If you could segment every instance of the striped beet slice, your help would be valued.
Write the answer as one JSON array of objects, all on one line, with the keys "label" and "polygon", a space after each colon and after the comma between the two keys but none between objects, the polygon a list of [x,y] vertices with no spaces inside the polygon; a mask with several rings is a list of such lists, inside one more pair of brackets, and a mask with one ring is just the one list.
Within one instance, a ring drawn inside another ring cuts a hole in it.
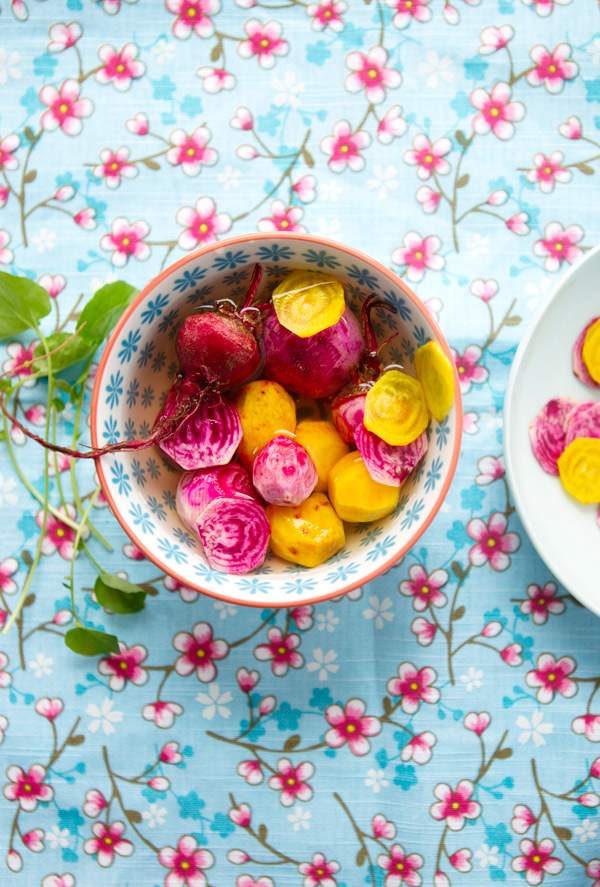
[{"label": "striped beet slice", "polygon": [[187,471],[227,464],[232,458],[242,438],[242,427],[236,407],[228,401],[219,397],[212,397],[202,403],[192,415],[185,419],[177,431],[171,436],[159,442],[160,449],[178,466]]},{"label": "striped beet slice", "polygon": [[565,446],[569,446],[576,438],[600,438],[600,402],[587,401],[576,406],[570,413],[567,421]]},{"label": "striped beet slice", "polygon": [[591,376],[583,358],[582,351],[587,331],[597,322],[600,318],[596,317],[587,324],[576,341],[573,350],[573,372],[582,382],[590,387],[598,389],[600,386]]},{"label": "striped beet slice", "polygon": [[371,478],[377,482],[392,486],[400,486],[423,457],[427,451],[428,443],[426,431],[409,444],[404,446],[396,446],[390,445],[360,424],[355,430],[355,441],[366,468]]},{"label": "striped beet slice", "polygon": [[198,535],[198,522],[205,509],[212,501],[222,498],[245,498],[259,501],[247,470],[236,461],[227,465],[187,472],[182,475],[177,486],[176,499],[176,508],[182,522],[193,534]]},{"label": "striped beet slice", "polygon": [[265,559],[270,533],[270,526],[263,506],[249,499],[240,497],[216,499],[206,507],[198,523],[199,532],[209,566],[216,571],[232,574],[245,574],[261,565]]},{"label": "striped beet slice", "polygon": [[530,442],[534,455],[544,470],[549,474],[558,475],[557,461],[565,448],[567,422],[571,412],[578,405],[575,400],[565,397],[560,397],[551,400],[541,409],[533,421],[529,429]]}]

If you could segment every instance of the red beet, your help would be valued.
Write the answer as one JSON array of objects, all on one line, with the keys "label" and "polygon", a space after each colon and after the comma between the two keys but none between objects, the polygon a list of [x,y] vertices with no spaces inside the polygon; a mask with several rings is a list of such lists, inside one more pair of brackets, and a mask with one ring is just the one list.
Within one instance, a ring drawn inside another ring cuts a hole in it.
[{"label": "red beet", "polygon": [[[242,427],[235,405],[216,394],[204,400],[192,414],[181,423],[175,433],[157,443],[160,448],[174,464],[186,471],[224,465],[230,462],[242,438]],[[157,420],[156,425],[169,416],[171,411],[176,409],[176,403],[165,403]]]},{"label": "red beet", "polygon": [[224,391],[236,387],[247,381],[258,370],[260,363],[260,350],[255,333],[249,323],[243,321],[237,314],[208,311],[190,316],[182,322],[177,334],[176,346],[181,368],[184,374],[201,374],[209,381],[217,382]]}]

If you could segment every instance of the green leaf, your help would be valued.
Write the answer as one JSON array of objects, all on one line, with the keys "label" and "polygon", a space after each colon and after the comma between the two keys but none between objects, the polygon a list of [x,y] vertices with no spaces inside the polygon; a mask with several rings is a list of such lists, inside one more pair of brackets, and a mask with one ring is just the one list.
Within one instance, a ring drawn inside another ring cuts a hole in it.
[{"label": "green leaf", "polygon": [[596,172],[590,165],[584,162],[575,163],[575,167],[581,172],[586,175],[592,175]]},{"label": "green leaf", "polygon": [[511,748],[502,748],[497,751],[494,756],[496,758],[502,760],[510,758],[512,756],[513,752]]},{"label": "green leaf", "polygon": [[70,746],[79,746],[85,742],[85,736],[82,734],[76,734],[71,736],[67,739],[66,744]]},{"label": "green leaf", "polygon": [[356,865],[359,867],[363,866],[366,861],[367,857],[367,853],[365,848],[361,847],[358,851],[356,857]]},{"label": "green leaf", "polygon": [[134,824],[138,824],[142,822],[142,818],[141,814],[137,811],[132,809],[127,809],[124,811],[128,820]]},{"label": "green leaf", "polygon": [[306,165],[310,168],[314,168],[314,160],[310,152],[306,148],[302,148],[302,156]]},{"label": "green leaf", "polygon": [[60,398],[56,397],[51,402],[52,407],[57,413],[61,413],[65,408],[65,403]]},{"label": "green leaf", "polygon": [[33,560],[31,553],[25,549],[21,553],[21,558],[26,567],[31,567]]},{"label": "green leaf", "polygon": [[105,572],[101,572],[99,577],[104,585],[108,587],[122,592],[126,594],[133,594],[143,592],[144,588],[138,585],[136,585],[114,574],[109,574]]},{"label": "green leaf", "polygon": [[385,714],[388,715],[391,713],[392,709],[392,704],[390,698],[386,696],[382,699],[382,703],[383,709]]},{"label": "green leaf", "polygon": [[65,636],[65,643],[72,651],[81,655],[90,656],[94,656],[103,653],[120,653],[117,637],[114,635],[82,627],[77,627],[69,630]]},{"label": "green leaf", "polygon": [[[69,332],[58,332],[49,336],[46,340],[49,352],[59,347],[61,349],[50,356],[53,373],[57,373],[88,357],[97,348],[97,343],[91,344],[83,338],[81,334],[74,337]],[[48,374],[48,362],[46,358],[36,364],[37,371],[43,374]],[[41,343],[35,348],[34,357],[42,356],[46,351]]]},{"label": "green leaf", "polygon": [[263,844],[265,840],[266,841],[268,833],[267,828],[264,824],[259,825],[258,834],[259,838]]},{"label": "green leaf", "polygon": [[24,129],[24,134],[28,141],[33,144],[36,141],[34,132],[33,131],[30,126],[26,126]]},{"label": "green leaf", "polygon": [[24,331],[35,328],[40,319],[50,313],[51,307],[50,296],[44,288],[27,278],[23,278],[0,272],[0,339],[8,338]]},{"label": "green leaf", "polygon": [[285,741],[283,749],[286,752],[292,751],[299,743],[301,739],[300,735],[294,734]]},{"label": "green leaf", "polygon": [[146,158],[141,161],[146,167],[152,170],[156,171],[161,169],[160,164],[156,161],[150,158]]},{"label": "green leaf", "polygon": [[522,321],[522,317],[515,315],[505,318],[504,325],[513,326],[519,325]]},{"label": "green leaf", "polygon": [[218,61],[221,55],[222,51],[222,47],[220,43],[218,43],[211,49],[210,56],[210,60],[214,62]]},{"label": "green leaf", "polygon": [[[119,614],[128,614],[140,611],[145,605],[146,592],[142,590],[134,591],[124,591],[113,587],[104,583],[100,575],[96,580],[94,588],[95,595],[99,603],[106,609]],[[132,590],[137,587],[131,585]]]},{"label": "green leaf", "polygon": [[37,177],[37,171],[35,170],[31,170],[26,173],[26,174],[23,179],[24,184],[28,184],[34,181]]},{"label": "green leaf", "polygon": [[451,569],[455,576],[459,581],[463,579],[465,575],[465,571],[461,565],[458,561],[453,561],[451,565]]},{"label": "green leaf", "polygon": [[35,593],[31,593],[29,594],[28,594],[23,603],[23,609],[27,607],[32,606],[35,601],[36,597]]},{"label": "green leaf", "polygon": [[462,188],[464,188],[468,183],[470,179],[470,175],[468,174],[462,174],[456,182],[456,187],[457,189]]},{"label": "green leaf", "polygon": [[555,826],[554,829],[556,836],[560,839],[558,840],[567,841],[571,840],[573,836],[571,830],[566,827],[560,826]]},{"label": "green leaf", "polygon": [[465,614],[466,610],[465,606],[461,606],[453,613],[452,618],[453,621],[457,621],[463,618]]},{"label": "green leaf", "polygon": [[123,312],[137,294],[137,290],[129,284],[123,281],[115,281],[100,288],[85,306],[79,318],[79,326],[85,325],[81,330],[80,336],[90,344],[100,344],[107,336],[115,325]]},{"label": "green leaf", "polygon": [[468,143],[466,136],[462,130],[456,130],[455,135],[456,140],[464,149]]}]

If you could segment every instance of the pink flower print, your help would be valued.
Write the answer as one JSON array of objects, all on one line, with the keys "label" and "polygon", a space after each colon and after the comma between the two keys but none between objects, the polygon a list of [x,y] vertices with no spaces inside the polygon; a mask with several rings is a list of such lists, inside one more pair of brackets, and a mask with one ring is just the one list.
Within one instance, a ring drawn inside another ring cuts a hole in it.
[{"label": "pink flower print", "polygon": [[559,614],[565,611],[565,606],[564,602],[556,598],[558,589],[554,582],[547,582],[543,588],[534,583],[527,586],[527,593],[529,600],[523,601],[520,606],[520,612],[531,615],[533,622],[538,625],[544,624],[547,622],[549,614]]},{"label": "pink flower print", "polygon": [[336,887],[337,882],[333,876],[339,871],[340,867],[336,861],[328,861],[323,853],[317,852],[312,856],[312,861],[299,864],[298,869],[299,873],[305,876],[303,883],[303,887]]},{"label": "pink flower print", "polygon": [[19,568],[18,562],[13,556],[0,561],[0,591],[4,594],[13,594],[17,589],[17,585],[15,581],[12,577],[16,574]]},{"label": "pink flower print", "polygon": [[13,260],[13,253],[11,249],[7,248],[7,246],[11,239],[10,233],[3,229],[0,229],[0,264],[10,264]]},{"label": "pink flower print", "polygon": [[597,879],[590,887],[600,887],[600,859],[592,859],[587,865],[586,870],[587,877]]},{"label": "pink flower print", "polygon": [[541,704],[549,704],[557,693],[566,698],[574,696],[577,691],[577,684],[567,676],[576,669],[575,660],[570,657],[563,657],[557,661],[549,652],[539,655],[537,662],[537,668],[528,672],[526,678],[527,685],[533,688],[538,688],[536,697]]},{"label": "pink flower print", "polygon": [[444,159],[451,149],[451,143],[449,139],[445,138],[438,139],[432,144],[426,134],[420,133],[413,138],[414,150],[404,151],[403,158],[408,165],[417,166],[417,174],[420,179],[427,180],[435,173],[442,174],[448,174],[451,165]]},{"label": "pink flower print", "polygon": [[443,307],[443,303],[438,299],[436,297],[424,300],[424,304],[429,314],[434,320],[434,321],[439,322],[439,314]]},{"label": "pink flower print", "polygon": [[539,86],[543,84],[549,93],[556,94],[564,88],[565,81],[572,80],[577,76],[579,69],[578,64],[568,58],[572,49],[567,43],[561,43],[551,52],[543,45],[534,46],[530,51],[530,55],[534,63],[534,67],[527,72],[526,79],[530,86]]},{"label": "pink flower print", "polygon": [[529,233],[528,219],[529,218],[526,212],[518,212],[506,221],[506,226],[514,233],[518,235],[523,235]]},{"label": "pink flower print", "polygon": [[10,849],[7,854],[6,861],[8,869],[13,872],[17,872],[21,870],[23,865],[23,860],[19,853],[15,849]]},{"label": "pink flower print", "polygon": [[[144,553],[133,543],[126,543],[123,547],[123,552],[127,558],[139,561],[146,559]],[[165,584],[168,590],[175,590],[166,585],[167,581],[170,577],[165,577]]]},{"label": "pink flower print", "polygon": [[38,280],[39,285],[46,289],[51,298],[55,298],[62,292],[66,285],[66,281],[63,275],[59,274],[54,275],[44,274]]},{"label": "pink flower print", "polygon": [[451,831],[461,830],[465,824],[465,819],[473,820],[479,817],[481,810],[481,806],[478,802],[471,800],[474,790],[474,784],[469,780],[461,780],[454,791],[448,784],[440,783],[434,788],[434,796],[439,800],[430,807],[431,816],[437,820],[445,819],[448,827]]},{"label": "pink flower print", "polygon": [[89,855],[95,855],[97,863],[104,868],[108,867],[113,863],[115,854],[125,857],[130,856],[133,852],[134,848],[132,843],[122,837],[126,827],[122,821],[116,821],[109,825],[101,822],[95,822],[91,827],[94,837],[85,841],[83,847],[85,853]]},{"label": "pink flower print", "polygon": [[338,704],[329,705],[325,711],[325,718],[332,728],[325,732],[324,738],[327,745],[333,748],[339,748],[347,742],[350,750],[354,755],[361,756],[367,754],[371,747],[367,737],[376,736],[381,730],[381,724],[377,718],[370,716],[365,716],[366,704],[360,699],[350,699],[343,708]]},{"label": "pink flower print", "polygon": [[277,703],[276,697],[269,695],[262,698],[259,703],[259,713],[262,717],[268,714],[275,710]]},{"label": "pink flower print", "polygon": [[482,351],[480,347],[476,345],[469,345],[461,356],[453,349],[451,349],[452,356],[458,372],[460,385],[462,393],[465,394],[469,392],[472,384],[481,384],[486,381],[489,375],[489,370],[478,363],[482,356]]},{"label": "pink flower print", "polygon": [[372,822],[372,831],[375,838],[383,838],[387,840],[393,840],[396,834],[396,826],[391,822],[386,820],[384,816],[379,813],[374,816]]},{"label": "pink flower print", "polygon": [[208,623],[200,622],[194,625],[191,634],[184,632],[177,633],[173,639],[173,647],[182,653],[175,662],[175,671],[182,676],[187,676],[196,671],[196,675],[199,680],[206,683],[211,682],[216,678],[218,672],[214,662],[224,658],[228,655],[229,647],[224,639],[213,639],[213,629]]},{"label": "pink flower print", "polygon": [[276,627],[271,627],[267,632],[268,642],[257,646],[254,651],[255,657],[260,661],[271,661],[272,673],[279,677],[283,676],[288,672],[288,667],[299,668],[304,664],[304,658],[296,649],[300,643],[300,637],[294,633],[285,635]]},{"label": "pink flower print", "polygon": [[44,831],[40,828],[36,828],[22,835],[23,842],[28,849],[33,852],[42,852],[44,849],[43,839],[45,835]]},{"label": "pink flower print", "polygon": [[593,778],[600,779],[600,756],[593,763],[590,769],[590,774]]},{"label": "pink flower print", "polygon": [[91,115],[93,108],[92,102],[86,98],[80,98],[80,85],[75,79],[68,79],[63,82],[58,91],[54,86],[47,84],[40,89],[39,96],[41,102],[49,108],[41,114],[41,125],[44,130],[52,131],[59,127],[69,136],[78,135],[82,129],[82,119]]},{"label": "pink flower print", "polygon": [[555,3],[558,5],[569,5],[573,0],[521,0],[527,6],[533,6],[537,14],[542,17],[548,16],[553,12]]},{"label": "pink flower print", "polygon": [[515,667],[523,663],[522,652],[522,645],[517,643],[512,643],[502,650],[500,652],[500,657],[507,665]]},{"label": "pink flower print", "polygon": [[600,805],[600,797],[596,794],[592,792],[587,792],[576,798],[578,803],[585,807],[590,808],[594,808]]},{"label": "pink flower print", "polygon": [[534,243],[533,250],[535,255],[545,257],[544,268],[548,271],[554,272],[560,268],[563,262],[571,264],[582,255],[581,249],[575,245],[583,238],[583,229],[578,225],[570,225],[563,229],[559,222],[550,222],[545,229],[544,237]]},{"label": "pink flower print", "polygon": [[581,138],[582,134],[582,127],[580,119],[576,116],[570,116],[565,123],[561,123],[558,128],[559,133],[565,138],[576,140]]},{"label": "pink flower print", "polygon": [[485,637],[494,637],[498,635],[502,632],[503,628],[502,622],[497,621],[491,621],[486,623],[481,631],[481,635]]},{"label": "pink flower print", "polygon": [[487,205],[498,206],[504,205],[508,201],[509,195],[507,191],[503,189],[497,189],[491,192],[486,201]]},{"label": "pink flower print", "polygon": [[44,717],[50,721],[53,721],[60,715],[64,708],[64,704],[60,698],[55,698],[51,699],[46,697],[42,697],[35,702],[35,710],[40,716]]},{"label": "pink flower print", "polygon": [[588,741],[595,742],[600,742],[600,715],[589,714],[585,714],[574,719],[572,723],[572,729],[575,734],[580,735],[584,735]]},{"label": "pink flower print", "polygon": [[42,887],[75,887],[75,880],[72,874],[66,873],[61,876],[54,874],[46,876],[42,881]]},{"label": "pink flower print", "polygon": [[499,288],[497,281],[490,279],[491,280],[476,279],[471,284],[470,289],[471,293],[485,302],[489,302],[497,293]]},{"label": "pink flower print", "polygon": [[141,645],[135,645],[128,649],[123,642],[119,642],[120,654],[111,653],[105,658],[101,659],[98,665],[98,671],[103,675],[110,675],[109,682],[110,690],[119,691],[125,687],[128,681],[137,686],[143,685],[148,680],[148,672],[140,665],[147,657],[147,649]]},{"label": "pink flower print", "polygon": [[561,872],[564,866],[561,860],[551,855],[554,849],[554,842],[549,839],[543,839],[537,844],[532,840],[525,838],[520,843],[521,855],[514,858],[511,863],[512,869],[516,872],[525,872],[525,881],[533,887],[540,884],[544,878],[544,874],[555,875]]},{"label": "pink flower print", "polygon": [[184,585],[171,577],[166,576],[163,581],[168,591],[173,592],[179,592],[180,598],[187,603],[191,602],[197,599],[198,593],[196,590]]},{"label": "pink flower print", "polygon": [[75,45],[82,35],[82,29],[78,22],[72,22],[68,24],[60,23],[56,23],[50,26],[49,31],[50,41],[47,45],[47,52],[60,52]]},{"label": "pink flower print", "polygon": [[432,749],[436,742],[436,738],[434,734],[429,731],[426,731],[413,737],[407,744],[403,746],[401,753],[401,758],[404,763],[413,760],[418,764],[421,765],[428,763],[432,756]]},{"label": "pink flower print", "polygon": [[436,703],[440,697],[440,691],[431,685],[437,677],[435,670],[429,667],[424,667],[419,670],[412,663],[404,662],[398,666],[398,678],[391,678],[387,684],[387,692],[392,696],[402,696],[401,707],[406,714],[414,714],[423,702],[430,704]]},{"label": "pink flower print", "polygon": [[431,12],[428,6],[430,0],[386,0],[386,4],[396,11],[393,16],[393,24],[399,29],[407,28],[413,19],[422,23],[431,20]]},{"label": "pink flower print", "polygon": [[292,609],[290,613],[290,617],[294,622],[297,628],[302,631],[305,631],[309,629],[313,626],[314,619],[313,614],[313,606],[309,605],[301,605]]},{"label": "pink flower print", "polygon": [[3,208],[6,204],[10,193],[8,188],[0,186],[0,208]]},{"label": "pink flower print", "polygon": [[246,145],[241,145],[236,148],[236,152],[237,156],[244,160],[252,160],[259,156],[257,150],[251,145],[244,144]]},{"label": "pink flower print", "polygon": [[126,128],[134,134],[142,136],[147,134],[149,130],[149,125],[148,118],[142,112],[138,112],[134,117],[126,121]]},{"label": "pink flower print", "polygon": [[142,710],[142,717],[146,720],[154,722],[158,728],[166,729],[172,726],[175,718],[183,713],[183,707],[177,703],[160,700],[154,703],[150,703],[145,705]]},{"label": "pink flower print", "polygon": [[118,267],[123,267],[132,256],[142,262],[149,258],[151,251],[149,246],[143,239],[148,236],[150,230],[149,226],[143,219],[130,223],[124,216],[113,219],[111,227],[111,233],[102,236],[100,242],[101,248],[107,251],[112,250],[110,259],[112,264]]},{"label": "pink flower print", "polygon": [[157,792],[165,792],[170,786],[170,781],[166,777],[162,776],[154,776],[148,780],[147,785]]},{"label": "pink flower print", "polygon": [[166,6],[169,12],[177,16],[172,25],[172,30],[175,37],[182,40],[189,38],[192,32],[201,38],[208,38],[213,32],[213,23],[210,16],[220,10],[220,0],[166,0]]},{"label": "pink flower print", "polygon": [[159,754],[159,760],[164,763],[175,765],[181,762],[183,758],[182,754],[179,751],[179,743],[171,740],[164,745]]},{"label": "pink flower print", "polygon": [[403,595],[412,596],[414,609],[418,612],[423,612],[428,606],[443,607],[447,601],[446,596],[440,589],[446,585],[449,577],[447,572],[442,569],[435,570],[429,576],[421,564],[414,564],[409,569],[409,575],[410,579],[402,581],[399,585],[399,590]]},{"label": "pink flower print", "polygon": [[472,123],[474,132],[481,135],[487,134],[491,130],[495,136],[502,140],[510,139],[514,134],[514,127],[513,122],[521,120],[525,114],[525,108],[523,104],[517,101],[511,102],[511,88],[507,83],[500,81],[493,86],[490,95],[482,88],[476,88],[471,94],[470,98],[471,104],[480,111],[473,119]]},{"label": "pink flower print", "polygon": [[254,123],[251,112],[246,107],[238,107],[235,114],[230,120],[230,124],[234,128],[245,131],[249,131],[253,129]]},{"label": "pink flower print", "polygon": [[178,243],[183,250],[188,250],[217,241],[219,235],[229,231],[232,225],[232,218],[226,213],[217,213],[214,201],[208,197],[202,197],[195,201],[195,207],[181,207],[176,214],[176,219],[179,224],[184,226],[184,230],[179,234]]},{"label": "pink flower print", "polygon": [[401,82],[401,75],[395,68],[387,67],[388,53],[382,46],[374,46],[367,55],[357,51],[350,52],[346,59],[346,65],[352,72],[345,77],[344,84],[348,92],[355,93],[364,88],[367,100],[375,104],[379,103],[385,99],[385,88],[397,88]]},{"label": "pink flower print", "polygon": [[423,857],[417,853],[406,854],[402,846],[398,844],[391,845],[389,854],[380,854],[377,859],[377,865],[387,873],[384,882],[385,887],[400,887],[403,883],[410,887],[419,887],[422,881],[421,875],[416,871],[423,866]]},{"label": "pink flower print", "polygon": [[57,625],[64,625],[69,623],[73,619],[73,614],[71,610],[67,609],[61,609],[56,612],[52,620],[53,623]]},{"label": "pink flower print", "polygon": [[[70,526],[51,514],[46,516],[46,525],[41,550],[44,555],[49,555],[57,551],[62,558],[69,561],[80,553],[74,551],[74,542],[77,532]],[[58,511],[63,516],[67,515],[73,521],[76,517],[76,511],[73,505],[67,503],[66,510],[64,505],[59,506]],[[35,521],[40,528],[43,523],[43,509],[36,513]],[[81,536],[85,539],[89,534],[89,530],[86,526]]]},{"label": "pink flower print", "polygon": [[86,207],[74,216],[75,223],[86,230],[91,230],[95,229],[97,224],[95,220],[96,209],[90,207]]},{"label": "pink flower print", "polygon": [[[64,454],[58,453],[48,452],[47,456],[48,468],[51,476],[55,476],[58,468],[58,474],[61,474],[70,468],[70,458]],[[56,457],[56,463],[54,462]]]},{"label": "pink flower print", "polygon": [[3,787],[4,796],[10,801],[16,801],[24,812],[31,812],[36,809],[38,802],[47,803],[51,801],[54,795],[52,787],[44,783],[46,772],[45,768],[38,764],[33,764],[26,773],[20,766],[12,765],[7,768],[6,774],[10,782]]},{"label": "pink flower print", "polygon": [[506,46],[514,37],[514,29],[509,25],[503,25],[499,27],[488,26],[483,29],[480,34],[481,41],[478,52],[483,55],[495,53]]},{"label": "pink flower print", "polygon": [[427,269],[435,271],[441,270],[445,264],[445,259],[436,252],[441,246],[441,240],[433,234],[423,238],[416,232],[410,231],[405,234],[403,241],[404,246],[396,248],[392,253],[392,261],[399,266],[406,266],[406,276],[412,282],[417,282],[422,279]]},{"label": "pink flower print", "polygon": [[134,164],[128,161],[129,155],[129,149],[121,145],[114,153],[108,148],[101,149],[100,153],[101,163],[95,166],[92,171],[95,177],[104,179],[106,185],[110,188],[117,188],[121,183],[121,177],[134,178],[138,173],[138,169]]},{"label": "pink flower print", "polygon": [[491,723],[491,716],[486,712],[477,713],[473,712],[469,712],[465,717],[463,721],[465,728],[475,733],[480,737]]},{"label": "pink flower print", "polygon": [[428,646],[433,642],[437,629],[436,625],[428,621],[422,617],[418,617],[411,623],[411,630],[416,636],[418,643],[422,646]]},{"label": "pink flower print", "polygon": [[516,551],[520,546],[520,537],[515,533],[506,533],[507,525],[507,519],[504,513],[494,511],[489,518],[487,524],[478,517],[468,522],[466,529],[469,536],[478,543],[470,549],[469,558],[472,565],[477,567],[482,566],[487,562],[493,570],[503,571],[509,568],[511,561],[508,553]]},{"label": "pink flower print", "polygon": [[533,824],[537,821],[530,808],[526,805],[519,804],[514,807],[513,818],[511,821],[511,826],[514,831],[519,834],[525,834]]},{"label": "pink flower print", "polygon": [[457,870],[463,873],[468,872],[472,870],[471,857],[472,855],[470,850],[466,848],[463,848],[452,854],[449,858],[451,865]]},{"label": "pink flower print", "polygon": [[203,66],[196,69],[196,73],[202,80],[203,89],[210,94],[216,94],[220,92],[224,89],[229,90],[234,88],[235,84],[235,76],[224,69],[215,68],[208,66]]},{"label": "pink flower print", "polygon": [[303,176],[291,186],[301,202],[305,203],[312,202],[316,196],[316,180],[315,176],[309,174]]},{"label": "pink flower print", "polygon": [[487,456],[479,460],[478,465],[479,475],[475,478],[477,485],[487,485],[501,478],[505,475],[504,456],[497,457]]},{"label": "pink flower print", "polygon": [[285,56],[289,50],[289,44],[281,38],[281,25],[273,20],[263,23],[255,19],[248,19],[243,26],[248,38],[238,44],[238,53],[243,58],[250,58],[257,55],[259,65],[263,68],[268,69],[273,67],[277,56]]},{"label": "pink flower print", "polygon": [[249,671],[243,667],[238,669],[236,676],[237,681],[240,688],[244,693],[248,693],[256,687],[260,679],[259,671],[253,670]]},{"label": "pink flower print", "polygon": [[97,82],[103,85],[111,83],[119,91],[126,91],[131,85],[132,80],[141,78],[145,72],[145,65],[137,59],[138,47],[133,43],[127,43],[118,51],[109,44],[103,44],[98,50],[98,55],[103,64],[94,75]]},{"label": "pink flower print", "polygon": [[571,171],[562,165],[564,158],[563,152],[555,151],[548,156],[542,153],[536,153],[533,158],[536,166],[528,171],[526,177],[528,181],[539,184],[540,190],[544,193],[549,193],[554,190],[555,182],[566,183],[573,177]]},{"label": "pink flower print", "polygon": [[12,676],[9,672],[5,671],[5,668],[8,664],[9,660],[8,656],[4,653],[0,651],[0,687],[4,688],[10,685],[12,681]]},{"label": "pink flower print", "polygon": [[239,807],[234,807],[229,810],[228,815],[233,823],[243,828],[247,828],[250,824],[251,820],[251,808],[246,804],[240,804]]},{"label": "pink flower print", "polygon": [[402,136],[407,130],[407,124],[405,120],[402,116],[402,109],[400,105],[392,105],[378,123],[377,136],[378,140],[383,144],[390,144],[394,139]]},{"label": "pink flower print", "polygon": [[227,858],[229,862],[235,865],[242,865],[251,860],[248,854],[241,850],[237,849],[232,849],[227,854]]},{"label": "pink flower print", "polygon": [[20,139],[18,135],[14,134],[9,134],[0,140],[0,170],[14,170],[18,168],[18,161],[14,154],[20,144]]},{"label": "pink flower print", "polygon": [[46,414],[46,405],[42,403],[38,403],[33,405],[26,410],[25,409],[24,415],[28,422],[38,427],[45,424]]},{"label": "pink flower print", "polygon": [[453,6],[450,3],[446,2],[443,9],[443,17],[449,24],[453,25],[457,25],[460,20],[460,16],[458,10]]},{"label": "pink flower print", "polygon": [[344,23],[341,17],[347,9],[347,3],[343,0],[322,0],[318,3],[309,3],[306,9],[307,14],[311,17],[311,24],[312,28],[318,31],[322,31],[328,28],[335,32],[343,31]]},{"label": "pink flower print", "polygon": [[271,217],[259,219],[257,225],[258,231],[275,231],[298,232],[304,232],[305,230],[303,226],[299,224],[299,220],[304,216],[304,211],[300,206],[286,207],[283,201],[279,200],[273,200],[270,205]]},{"label": "pink flower print", "polygon": [[365,164],[364,157],[359,153],[370,144],[371,138],[367,132],[362,130],[352,132],[350,124],[347,120],[340,120],[333,125],[333,135],[324,137],[320,143],[321,150],[329,156],[328,165],[333,172],[342,172],[347,165],[354,172],[362,170]]},{"label": "pink flower print", "polygon": [[102,792],[96,789],[89,789],[85,795],[85,801],[83,805],[83,811],[85,815],[91,818],[96,818],[108,805],[108,803]]},{"label": "pink flower print", "polygon": [[278,774],[271,776],[268,781],[269,787],[280,792],[280,803],[286,807],[293,805],[295,800],[304,801],[309,801],[313,794],[313,790],[307,781],[314,773],[314,766],[309,762],[302,762],[295,769],[288,759],[282,758],[277,763]]},{"label": "pink flower print", "polygon": [[425,213],[431,214],[436,212],[441,198],[441,194],[428,186],[419,186],[416,192],[416,198]]},{"label": "pink flower print", "polygon": [[217,152],[212,148],[206,147],[211,137],[208,128],[203,126],[195,129],[191,135],[187,135],[182,129],[175,129],[170,136],[170,142],[174,146],[166,151],[166,159],[172,166],[180,166],[185,174],[191,176],[198,175],[203,165],[212,166],[217,162]]},{"label": "pink flower print", "polygon": [[260,784],[263,780],[263,773],[260,764],[255,760],[241,761],[237,768],[237,773],[244,778],[249,785],[255,785]]},{"label": "pink flower print", "polygon": [[[272,879],[266,876],[261,876],[256,880],[250,875],[245,874],[239,876],[236,881],[236,887],[274,887],[274,883]],[[238,851],[232,851],[232,853],[236,853]]]}]

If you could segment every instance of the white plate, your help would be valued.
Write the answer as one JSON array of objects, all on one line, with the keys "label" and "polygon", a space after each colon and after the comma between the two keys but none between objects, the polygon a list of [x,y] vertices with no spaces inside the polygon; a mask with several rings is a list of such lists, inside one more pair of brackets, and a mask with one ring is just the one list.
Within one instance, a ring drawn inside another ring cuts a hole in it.
[{"label": "white plate", "polygon": [[577,400],[600,400],[600,391],[586,386],[575,377],[572,370],[572,347],[585,325],[600,313],[600,246],[593,250],[561,279],[557,287],[532,320],[520,345],[511,369],[504,407],[504,443],[507,474],[519,516],[534,547],[558,580],[589,609],[600,615],[600,530],[596,518],[598,506],[580,504],[565,492],[558,478],[544,472],[533,455],[529,441],[528,428],[539,409],[554,396],[569,396]]}]

